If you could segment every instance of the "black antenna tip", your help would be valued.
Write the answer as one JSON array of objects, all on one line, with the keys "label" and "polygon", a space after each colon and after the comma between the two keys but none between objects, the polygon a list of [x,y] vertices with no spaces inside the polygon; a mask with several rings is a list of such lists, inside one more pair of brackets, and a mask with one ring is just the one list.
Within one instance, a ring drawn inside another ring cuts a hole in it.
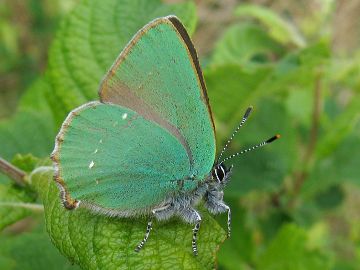
[{"label": "black antenna tip", "polygon": [[248,118],[248,117],[250,114],[253,108],[253,106],[249,106],[246,111],[244,115],[244,118]]},{"label": "black antenna tip", "polygon": [[281,136],[278,134],[274,136],[267,140],[266,143],[270,143],[280,138]]}]

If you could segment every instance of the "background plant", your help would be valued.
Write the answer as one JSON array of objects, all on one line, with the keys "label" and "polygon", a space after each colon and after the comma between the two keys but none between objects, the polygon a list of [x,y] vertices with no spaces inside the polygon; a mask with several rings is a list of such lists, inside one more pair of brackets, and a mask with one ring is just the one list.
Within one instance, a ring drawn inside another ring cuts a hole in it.
[{"label": "background plant", "polygon": [[[235,1],[168,4],[156,0],[146,1],[120,0],[65,2],[30,1],[17,5],[8,1],[0,10],[4,15],[0,21],[1,44],[3,89],[20,89],[14,94],[10,91],[1,91],[0,155],[27,173],[25,188],[16,185],[4,175],[0,176],[0,269],[75,269],[74,263],[84,268],[135,268],[150,264],[156,269],[179,268],[184,264],[187,269],[205,269],[213,267],[216,256],[219,269],[357,269],[360,259],[359,238],[360,217],[358,213],[360,142],[359,122],[360,90],[359,67],[360,55],[357,43],[339,30],[349,25],[360,26],[358,16],[351,16],[359,6],[355,1],[338,1],[324,0],[304,2],[304,6],[286,1],[256,5],[251,3],[238,5]],[[235,174],[226,192],[226,199],[233,209],[233,236],[225,241],[215,257],[216,247],[224,238],[225,216],[216,217],[217,223],[208,214],[201,235],[204,254],[195,260],[182,243],[191,237],[187,232],[189,228],[175,220],[162,226],[152,235],[153,243],[140,257],[124,254],[123,250],[132,250],[133,242],[143,234],[144,221],[117,220],[94,216],[84,212],[73,214],[63,211],[58,202],[57,191],[51,181],[48,156],[52,149],[55,135],[66,114],[75,107],[89,100],[97,99],[97,89],[99,81],[124,45],[139,28],[153,18],[174,13],[182,19],[198,47],[217,128],[218,147],[221,147],[249,104],[254,105],[255,111],[245,127],[237,137],[231,148],[234,152],[276,133],[282,134],[282,139],[269,147],[234,160]],[[43,75],[28,69],[42,70],[46,61],[38,40],[50,40],[56,28],[57,33],[49,49],[47,65]],[[23,48],[22,26],[33,29],[32,42]],[[31,23],[13,23],[15,12],[22,8]],[[172,235],[179,237],[177,250],[167,243]],[[44,223],[52,241],[67,259],[54,248],[45,232]],[[357,31],[348,31],[348,36],[359,37]],[[18,103],[16,111],[6,105]],[[8,84],[9,78],[15,78],[16,83]],[[157,248],[162,255],[151,255]]]}]

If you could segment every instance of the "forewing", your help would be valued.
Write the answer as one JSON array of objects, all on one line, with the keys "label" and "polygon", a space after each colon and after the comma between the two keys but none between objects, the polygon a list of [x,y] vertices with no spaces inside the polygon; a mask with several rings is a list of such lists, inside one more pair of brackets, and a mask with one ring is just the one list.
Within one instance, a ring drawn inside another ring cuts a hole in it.
[{"label": "forewing", "polygon": [[190,165],[186,152],[181,144],[174,136],[161,126],[145,119],[137,113],[129,109],[116,105],[91,102],[80,107],[71,112],[65,121],[57,138],[55,149],[52,156],[56,166],[56,179],[64,192],[65,199],[70,203],[75,200],[83,201],[87,205],[108,210],[112,209],[120,212],[133,213],[156,206],[179,189],[177,180],[183,179],[189,175]]},{"label": "forewing", "polygon": [[185,29],[174,15],[154,20],[138,32],[119,56],[105,77],[100,87],[99,93],[102,101],[118,104],[136,111],[146,119],[153,121],[166,128],[185,148],[191,164],[191,173],[201,178],[210,172],[215,156],[215,139],[213,122],[206,92],[205,85],[195,50]]}]

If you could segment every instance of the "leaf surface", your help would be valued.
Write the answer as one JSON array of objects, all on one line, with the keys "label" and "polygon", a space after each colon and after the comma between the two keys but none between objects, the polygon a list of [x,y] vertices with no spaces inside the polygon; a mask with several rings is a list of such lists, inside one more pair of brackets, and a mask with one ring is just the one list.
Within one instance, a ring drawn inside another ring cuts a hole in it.
[{"label": "leaf surface", "polygon": [[215,267],[216,252],[225,238],[225,232],[218,224],[205,210],[201,212],[203,220],[198,238],[198,246],[199,254],[196,258],[192,253],[191,243],[192,235],[192,225],[186,224],[177,219],[172,219],[168,222],[155,222],[150,237],[144,248],[137,254],[134,249],[144,236],[147,220],[143,219],[113,218],[95,214],[86,209],[79,208],[73,211],[66,210],[62,205],[59,198],[59,190],[52,179],[53,171],[51,167],[39,167],[32,175],[31,182],[40,195],[44,205],[47,231],[56,247],[73,262],[85,269],[205,269],[211,269]]}]

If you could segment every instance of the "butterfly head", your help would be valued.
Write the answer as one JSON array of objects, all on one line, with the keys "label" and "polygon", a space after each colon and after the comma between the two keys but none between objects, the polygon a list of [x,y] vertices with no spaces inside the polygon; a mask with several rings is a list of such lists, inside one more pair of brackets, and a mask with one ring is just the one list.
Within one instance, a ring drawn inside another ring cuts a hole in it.
[{"label": "butterfly head", "polygon": [[225,186],[229,180],[231,175],[231,171],[233,167],[234,166],[230,166],[229,168],[226,167],[224,163],[222,163],[214,165],[211,173],[213,181],[219,185],[221,186]]}]

